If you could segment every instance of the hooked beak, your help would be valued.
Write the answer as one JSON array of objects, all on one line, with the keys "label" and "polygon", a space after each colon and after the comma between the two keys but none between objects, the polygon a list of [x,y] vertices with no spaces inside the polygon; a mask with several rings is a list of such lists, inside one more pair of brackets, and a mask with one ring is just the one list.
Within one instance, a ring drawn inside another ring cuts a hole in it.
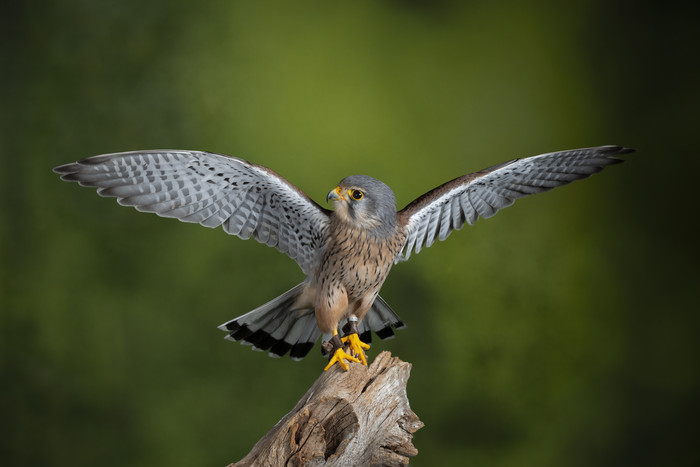
[{"label": "hooked beak", "polygon": [[334,201],[338,200],[342,200],[344,201],[346,200],[343,195],[340,186],[339,186],[329,192],[326,199],[327,202],[332,200]]}]

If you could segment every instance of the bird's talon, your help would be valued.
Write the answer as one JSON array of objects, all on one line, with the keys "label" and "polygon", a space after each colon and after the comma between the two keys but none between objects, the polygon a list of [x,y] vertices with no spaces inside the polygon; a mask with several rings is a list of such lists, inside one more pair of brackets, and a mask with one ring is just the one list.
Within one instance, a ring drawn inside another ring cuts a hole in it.
[{"label": "bird's talon", "polygon": [[370,345],[365,343],[360,340],[357,333],[352,333],[340,339],[347,345],[349,345],[351,351],[354,355],[359,357],[364,365],[367,366],[367,361],[363,349],[366,350],[370,349]]},{"label": "bird's talon", "polygon": [[360,360],[349,354],[344,351],[343,348],[338,348],[334,353],[328,364],[324,369],[324,372],[331,368],[333,364],[337,363],[346,371],[350,368],[345,360],[352,361],[359,363],[363,363]]}]

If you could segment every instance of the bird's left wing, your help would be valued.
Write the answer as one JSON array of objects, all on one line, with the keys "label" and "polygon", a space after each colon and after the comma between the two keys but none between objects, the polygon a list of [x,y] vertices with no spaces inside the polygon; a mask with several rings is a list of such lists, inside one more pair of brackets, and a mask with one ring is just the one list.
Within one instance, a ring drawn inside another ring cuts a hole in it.
[{"label": "bird's left wing", "polygon": [[459,230],[466,222],[472,226],[479,217],[488,218],[496,214],[500,209],[510,206],[517,199],[586,178],[607,166],[624,160],[613,156],[635,151],[621,146],[603,146],[554,152],[521,159],[517,159],[457,178],[434,189],[415,200],[397,214],[407,233],[407,240],[396,262],[408,259],[412,252],[419,253],[423,247],[430,247],[436,239],[445,240],[454,229]]},{"label": "bird's left wing", "polygon": [[199,151],[169,150],[158,150],[120,153],[96,156],[54,168],[63,180],[78,182],[81,186],[97,187],[100,196],[115,197],[121,205],[132,206],[138,210],[212,227],[222,226],[226,232],[244,239],[254,238],[287,254],[308,274],[315,261],[329,223],[328,211],[319,206],[301,191],[272,170],[234,157]]}]

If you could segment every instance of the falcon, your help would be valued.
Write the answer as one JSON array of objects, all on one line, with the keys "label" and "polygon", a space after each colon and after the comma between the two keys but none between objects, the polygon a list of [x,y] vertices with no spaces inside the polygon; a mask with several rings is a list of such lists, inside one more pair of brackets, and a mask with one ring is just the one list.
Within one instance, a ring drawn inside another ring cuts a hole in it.
[{"label": "falcon", "polygon": [[119,204],[212,228],[222,226],[225,232],[245,239],[254,238],[285,253],[297,263],[306,276],[303,282],[261,306],[220,326],[230,340],[248,344],[276,358],[289,353],[292,359],[299,360],[306,356],[322,333],[326,336],[321,348],[330,359],[325,371],[337,363],[347,371],[349,362],[367,363],[365,352],[370,346],[372,331],[384,340],[406,325],[378,294],[393,264],[406,260],[467,224],[473,225],[479,217],[489,218],[518,199],[586,178],[609,165],[624,161],[617,156],[635,151],[621,146],[602,146],[554,152],[513,160],[453,179],[424,194],[397,212],[395,194],[385,183],[365,175],[354,175],[345,178],[328,193],[326,200],[333,202],[334,210],[325,209],[271,169],[234,157],[201,151],[175,150],[140,151],[99,155],[54,168],[63,180],[77,182],[82,186],[97,187],[98,195],[117,198]]}]

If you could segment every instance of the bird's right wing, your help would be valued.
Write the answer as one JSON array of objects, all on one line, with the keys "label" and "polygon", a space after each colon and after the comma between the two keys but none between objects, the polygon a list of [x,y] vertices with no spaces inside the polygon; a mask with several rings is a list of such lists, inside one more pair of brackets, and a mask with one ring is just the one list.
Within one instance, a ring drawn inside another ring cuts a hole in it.
[{"label": "bird's right wing", "polygon": [[500,209],[510,206],[519,198],[549,190],[590,176],[607,166],[624,160],[613,156],[633,152],[635,150],[618,146],[602,146],[549,153],[521,159],[516,159],[470,174],[459,177],[432,190],[415,200],[398,213],[399,220],[406,230],[407,240],[396,261],[407,260],[412,252],[419,253],[423,247],[430,247],[436,239],[445,240],[453,230],[458,230],[466,223],[473,225],[479,217],[488,218],[496,214]]},{"label": "bird's right wing", "polygon": [[297,262],[303,271],[308,274],[322,246],[329,223],[329,213],[281,176],[269,169],[234,157],[199,151],[168,150],[118,153],[96,156],[54,168],[63,180],[78,182],[81,186],[97,187],[101,196],[116,197],[119,204],[134,207],[139,210],[198,224],[213,228],[222,225],[226,232],[244,239],[253,238],[285,253]]}]

